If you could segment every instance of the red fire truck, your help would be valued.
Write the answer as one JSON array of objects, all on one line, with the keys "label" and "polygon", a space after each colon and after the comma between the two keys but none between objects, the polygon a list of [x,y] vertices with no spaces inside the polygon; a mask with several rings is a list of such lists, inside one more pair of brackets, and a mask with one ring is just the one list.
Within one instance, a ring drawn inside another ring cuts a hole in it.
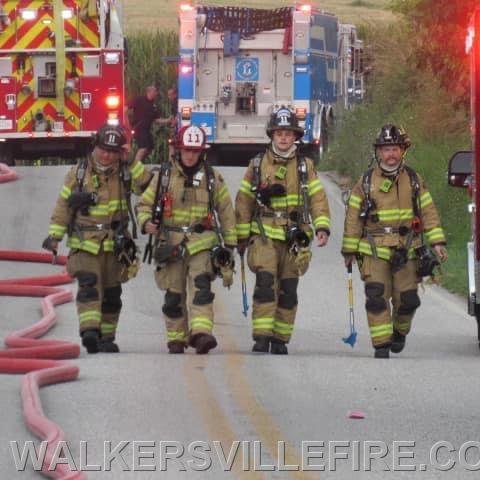
[{"label": "red fire truck", "polygon": [[104,121],[114,124],[124,123],[124,67],[125,57],[122,27],[122,3],[118,0],[0,0],[0,161],[11,165],[14,159],[28,159],[49,156],[76,157],[83,155],[90,144],[92,135]]},{"label": "red fire truck", "polygon": [[472,17],[468,30],[466,41],[466,50],[470,57],[471,65],[471,117],[472,151],[465,151],[457,152],[450,160],[448,172],[448,181],[451,186],[468,188],[471,195],[471,202],[469,206],[469,211],[471,215],[472,239],[467,245],[468,273],[468,310],[469,314],[476,317],[478,327],[478,338],[480,347],[480,7],[478,7]]}]

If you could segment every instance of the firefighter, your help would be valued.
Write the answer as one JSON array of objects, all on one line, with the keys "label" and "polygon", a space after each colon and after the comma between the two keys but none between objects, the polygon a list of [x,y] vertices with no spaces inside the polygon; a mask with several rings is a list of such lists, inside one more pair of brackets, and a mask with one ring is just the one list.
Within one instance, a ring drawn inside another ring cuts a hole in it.
[{"label": "firefighter", "polygon": [[256,276],[253,298],[253,351],[266,353],[271,349],[272,354],[288,354],[287,344],[291,338],[298,304],[297,291],[299,277],[306,272],[311,256],[310,246],[314,231],[320,247],[327,245],[330,233],[330,216],[327,198],[312,161],[298,153],[296,143],[305,133],[299,125],[295,114],[283,106],[276,113],[272,114],[266,132],[272,140],[264,154],[259,154],[251,160],[236,197],[236,211],[239,252],[242,257],[248,245],[247,263],[250,269]]},{"label": "firefighter", "polygon": [[405,345],[406,336],[409,332],[414,314],[421,302],[416,289],[422,277],[433,275],[438,262],[435,256],[428,247],[427,242],[442,262],[447,260],[446,239],[440,224],[440,220],[431,196],[421,176],[405,163],[404,156],[411,142],[404,130],[388,123],[380,129],[374,144],[376,164],[365,172],[353,188],[348,202],[342,247],[342,251],[347,267],[358,259],[362,279],[365,283],[366,308],[371,337],[376,358],[389,358],[389,352],[400,353]]},{"label": "firefighter", "polygon": [[93,151],[68,172],[51,218],[48,235],[42,246],[56,254],[59,243],[67,232],[70,250],[66,271],[79,282],[76,303],[79,318],[82,343],[88,353],[106,352],[115,353],[119,351],[118,345],[114,342],[122,303],[121,298],[122,284],[137,273],[136,248],[129,230],[129,214],[133,213],[129,203],[132,187],[138,195],[145,189],[152,176],[138,160],[128,161],[126,151],[126,138],[124,129],[117,126],[103,125],[95,135]]},{"label": "firefighter", "polygon": [[175,153],[171,164],[164,164],[142,196],[137,206],[137,217],[143,232],[155,236],[154,258],[156,269],[154,274],[157,286],[166,292],[162,309],[166,323],[168,352],[172,354],[181,354],[189,344],[200,354],[206,354],[218,344],[213,334],[214,314],[213,308],[214,294],[211,290],[211,284],[217,275],[222,276],[224,286],[230,286],[233,280],[233,250],[236,245],[235,215],[227,187],[222,176],[205,162],[204,153],[207,148],[205,131],[194,125],[179,129],[174,145]]}]

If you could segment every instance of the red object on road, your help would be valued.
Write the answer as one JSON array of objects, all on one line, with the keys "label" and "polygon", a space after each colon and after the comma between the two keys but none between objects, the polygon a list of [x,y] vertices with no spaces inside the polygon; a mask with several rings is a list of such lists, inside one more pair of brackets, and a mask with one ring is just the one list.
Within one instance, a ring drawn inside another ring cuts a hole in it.
[{"label": "red object on road", "polygon": [[[80,353],[80,346],[66,341],[52,339],[46,340],[38,339],[51,329],[56,323],[55,305],[63,304],[72,300],[72,291],[54,286],[72,282],[66,272],[48,276],[0,280],[0,295],[15,296],[43,297],[41,303],[43,315],[40,321],[26,328],[12,333],[4,341],[8,348],[0,351],[0,373],[26,373],[22,380],[21,393],[23,404],[24,421],[30,430],[41,439],[49,442],[42,468],[43,474],[51,478],[66,480],[82,480],[86,478],[82,472],[72,471],[67,464],[58,464],[54,471],[48,470],[59,442],[65,441],[65,435],[58,425],[44,415],[39,393],[41,386],[77,379],[79,372],[78,366],[59,359],[77,358]],[[52,263],[52,253],[24,252],[0,250],[0,260]],[[58,257],[57,263],[62,265],[66,264],[66,257]]]},{"label": "red object on road", "polygon": [[366,418],[366,414],[360,411],[352,411],[348,412],[348,418],[353,419],[362,419]]},{"label": "red object on road", "polygon": [[13,169],[9,168],[6,164],[0,163],[0,183],[4,183],[12,181],[17,179],[17,174]]}]

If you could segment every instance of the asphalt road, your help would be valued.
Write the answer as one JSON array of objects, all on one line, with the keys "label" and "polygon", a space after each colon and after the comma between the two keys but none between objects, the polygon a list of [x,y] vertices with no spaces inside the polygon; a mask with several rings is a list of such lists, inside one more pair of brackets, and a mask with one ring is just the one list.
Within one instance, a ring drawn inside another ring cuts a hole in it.
[{"label": "asphalt road", "polygon": [[[251,353],[250,321],[241,314],[240,274],[230,292],[222,288],[217,279],[215,332],[220,346],[207,356],[197,356],[189,349],[185,356],[167,355],[161,308],[163,295],[154,285],[152,267],[145,265],[136,279],[126,285],[118,338],[121,355],[83,355],[74,362],[81,367],[78,381],[45,387],[41,394],[45,413],[59,424],[68,438],[68,452],[78,468],[81,455],[89,466],[88,479],[225,479],[229,478],[268,479],[386,479],[390,478],[453,479],[478,478],[480,455],[479,411],[480,407],[479,357],[474,320],[465,313],[464,301],[436,287],[428,287],[421,293],[422,305],[415,319],[413,331],[402,354],[388,360],[374,359],[367,328],[362,286],[356,271],[354,281],[358,342],[353,349],[340,340],[349,332],[345,269],[339,254],[344,214],[339,190],[326,176],[322,176],[330,201],[333,220],[332,235],[328,247],[315,249],[312,264],[300,283],[298,317],[288,356],[255,355]],[[19,181],[0,186],[0,249],[38,249],[47,231],[48,221],[65,172],[65,167],[23,168],[18,168]],[[0,376],[0,479],[38,479],[29,461],[24,472],[17,471],[10,442],[15,440],[20,448],[35,437],[23,426],[19,391],[20,376]],[[0,297],[0,337],[39,318],[39,299]],[[47,336],[78,341],[74,304],[57,307],[60,322]],[[0,263],[0,278],[54,272],[51,265]],[[237,191],[243,169],[223,168],[232,193]],[[363,411],[365,419],[348,419],[349,411]],[[324,471],[305,471],[307,465],[323,465]],[[106,471],[110,450],[122,450],[111,457],[110,471]],[[253,287],[253,277],[248,277],[249,292]]]}]

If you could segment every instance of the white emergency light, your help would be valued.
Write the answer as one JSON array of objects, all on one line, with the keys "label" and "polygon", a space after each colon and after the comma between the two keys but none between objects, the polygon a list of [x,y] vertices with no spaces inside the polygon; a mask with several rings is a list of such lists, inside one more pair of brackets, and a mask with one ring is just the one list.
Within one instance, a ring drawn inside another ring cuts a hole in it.
[{"label": "white emergency light", "polygon": [[192,73],[193,71],[193,66],[188,64],[181,64],[180,67],[180,71],[182,75],[188,75]]},{"label": "white emergency light", "polygon": [[107,64],[118,64],[120,61],[120,53],[118,52],[106,52],[104,55],[106,65]]},{"label": "white emergency light", "polygon": [[118,126],[120,123],[119,119],[116,113],[109,113],[108,115],[107,124],[111,126]]},{"label": "white emergency light", "polygon": [[185,13],[190,11],[194,9],[193,5],[185,3],[183,4],[181,4],[180,7],[181,12],[183,12]]},{"label": "white emergency light", "polygon": [[303,4],[305,5],[301,5],[298,9],[299,10],[303,13],[308,14],[310,14],[312,9],[312,6],[307,4]]},{"label": "white emergency light", "polygon": [[473,44],[475,37],[475,30],[473,26],[472,26],[468,28],[468,32],[467,34],[465,46],[466,50],[466,54],[469,54],[473,46]]},{"label": "white emergency light", "polygon": [[74,14],[74,13],[73,9],[66,9],[62,11],[62,15],[63,19],[68,20],[73,18]]},{"label": "white emergency light", "polygon": [[31,9],[22,9],[20,12],[21,18],[24,20],[29,21],[33,20],[37,18],[37,10]]}]

